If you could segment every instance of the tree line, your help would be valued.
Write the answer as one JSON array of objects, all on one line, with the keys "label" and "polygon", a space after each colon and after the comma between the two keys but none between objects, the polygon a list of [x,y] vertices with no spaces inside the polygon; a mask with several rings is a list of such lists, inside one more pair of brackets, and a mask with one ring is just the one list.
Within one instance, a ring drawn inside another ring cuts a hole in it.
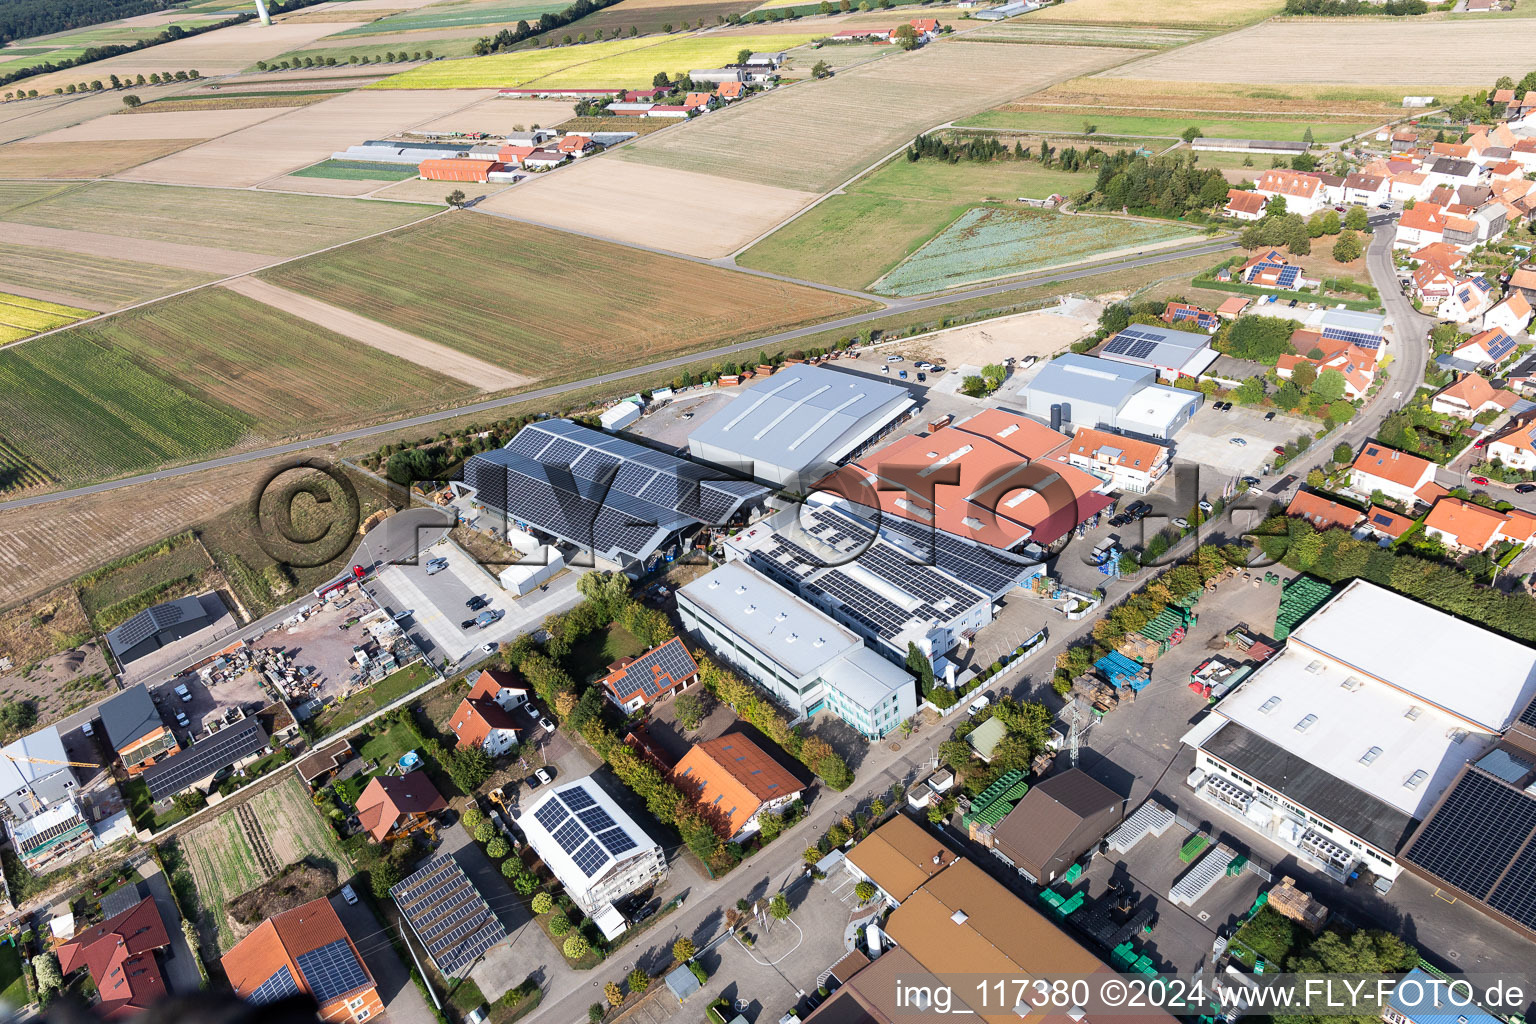
[{"label": "tree line", "polygon": [[[613,5],[619,0],[576,0],[576,2],[558,12],[545,12],[533,23],[521,19],[513,29],[503,29],[493,36],[483,37],[477,41],[473,49],[476,55],[485,55],[507,49],[529,38],[561,28],[589,15]],[[637,31],[632,26],[630,35],[636,35]]]},{"label": "tree line", "polygon": [[92,26],[106,22],[166,9],[172,6],[171,0],[0,0],[0,44],[22,39]]},{"label": "tree line", "polygon": [[1383,3],[1377,3],[1370,0],[1287,0],[1284,11],[1288,15],[1337,16],[1372,15],[1409,16],[1426,14],[1430,9],[1425,0],[1387,0]]},{"label": "tree line", "polygon": [[1182,216],[1213,207],[1224,201],[1230,186],[1220,170],[1196,167],[1192,156],[1182,155],[1150,158],[1123,151],[1102,156],[1093,193],[1085,205],[1090,208],[1125,209],[1132,213],[1148,213],[1165,216]]}]

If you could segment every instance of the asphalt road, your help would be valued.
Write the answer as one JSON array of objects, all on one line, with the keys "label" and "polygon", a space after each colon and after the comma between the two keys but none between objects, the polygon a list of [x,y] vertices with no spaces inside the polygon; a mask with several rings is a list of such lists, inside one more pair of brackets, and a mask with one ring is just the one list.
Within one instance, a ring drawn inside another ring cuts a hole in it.
[{"label": "asphalt road", "polygon": [[625,380],[636,376],[715,359],[743,351],[771,348],[828,330],[855,326],[896,313],[916,311],[1003,293],[1024,287],[1067,282],[1114,271],[1155,265],[1191,256],[1220,254],[1237,246],[1233,240],[1222,240],[1191,248],[1151,254],[1034,277],[1013,278],[986,286],[919,299],[897,301],[887,307],[702,352],[697,352],[640,366],[428,414],[377,424],[372,426],[208,460],[149,473],[0,503],[0,512],[56,502],[143,483],[166,480],[208,470],[313,450],[325,446],[366,438],[405,428],[422,427],[461,416],[492,411],[512,405],[558,397],[586,388]]}]

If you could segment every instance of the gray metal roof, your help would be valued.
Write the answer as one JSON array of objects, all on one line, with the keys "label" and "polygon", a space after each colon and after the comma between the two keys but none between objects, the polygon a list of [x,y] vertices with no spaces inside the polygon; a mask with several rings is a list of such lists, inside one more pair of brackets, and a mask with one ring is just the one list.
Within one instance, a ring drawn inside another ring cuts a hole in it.
[{"label": "gray metal roof", "polygon": [[163,727],[163,722],[144,684],[138,684],[119,693],[100,705],[100,717],[107,736],[117,750],[124,750],[143,737]]},{"label": "gray metal roof", "polygon": [[197,596],[187,596],[176,600],[155,605],[136,614],[105,635],[114,655],[121,657],[123,653],[163,631],[187,622],[206,622],[207,616]]},{"label": "gray metal roof", "polygon": [[689,433],[690,445],[707,444],[757,462],[798,470],[842,458],[915,402],[907,388],[861,375],[817,366],[794,365],[755,382]]},{"label": "gray metal roof", "polygon": [[1047,363],[1036,375],[1028,387],[1030,392],[1069,400],[1091,402],[1118,408],[1143,386],[1157,383],[1157,370],[1073,353],[1069,353]]}]

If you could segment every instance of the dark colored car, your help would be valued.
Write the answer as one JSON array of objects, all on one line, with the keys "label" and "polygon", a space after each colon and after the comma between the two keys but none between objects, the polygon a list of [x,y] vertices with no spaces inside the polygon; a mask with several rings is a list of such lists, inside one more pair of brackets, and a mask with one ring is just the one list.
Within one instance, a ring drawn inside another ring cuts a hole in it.
[{"label": "dark colored car", "polygon": [[1514,491],[1519,494],[1527,494],[1536,491],[1536,484],[1528,483],[1521,483],[1514,486]]},{"label": "dark colored car", "polygon": [[1270,411],[1264,417],[1265,421],[1272,421],[1276,414],[1274,411]]},{"label": "dark colored car", "polygon": [[487,598],[477,594],[466,602],[467,606],[470,610],[478,610],[486,606],[489,602]]},{"label": "dark colored car", "polygon": [[475,619],[469,619],[461,621],[461,629],[469,629],[475,627],[477,623]]}]

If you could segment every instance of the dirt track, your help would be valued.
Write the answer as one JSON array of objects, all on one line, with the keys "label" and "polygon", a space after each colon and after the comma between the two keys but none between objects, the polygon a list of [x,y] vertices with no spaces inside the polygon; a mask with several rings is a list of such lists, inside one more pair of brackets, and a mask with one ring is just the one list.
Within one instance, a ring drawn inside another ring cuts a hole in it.
[{"label": "dirt track", "polygon": [[329,304],[251,277],[243,277],[226,283],[224,287],[382,351],[487,391],[498,391],[518,387],[530,382],[531,378],[510,372],[492,364]]}]

